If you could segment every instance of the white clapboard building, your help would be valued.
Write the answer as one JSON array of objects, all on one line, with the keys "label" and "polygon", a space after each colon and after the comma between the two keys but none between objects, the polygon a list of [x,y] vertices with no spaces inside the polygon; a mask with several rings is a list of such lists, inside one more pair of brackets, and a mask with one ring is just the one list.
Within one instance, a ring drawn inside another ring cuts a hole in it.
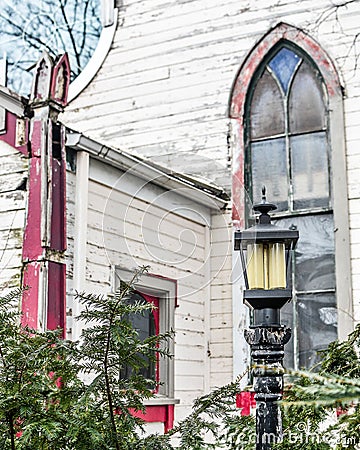
[{"label": "white clapboard building", "polygon": [[[278,2],[239,0],[99,0],[100,37],[87,64],[69,86],[70,70],[67,55],[53,60],[44,53],[34,70],[35,81],[30,97],[21,97],[4,87],[0,91],[2,136],[0,142],[2,285],[8,289],[23,283],[34,287],[21,299],[25,322],[40,327],[64,326],[68,337],[77,338],[80,330],[73,318],[80,310],[74,299],[75,290],[111,294],[121,279],[128,279],[136,266],[150,265],[149,272],[137,284],[139,295],[159,306],[153,332],[175,328],[174,360],[160,364],[158,376],[164,382],[148,411],[148,420],[165,429],[187,414],[194,398],[234,379],[248,366],[248,348],[242,333],[249,324],[249,313],[242,301],[243,284],[238,254],[233,251],[233,231],[251,224],[251,205],[260,199],[262,185],[266,185],[268,200],[279,205],[273,219],[285,227],[298,229],[300,234],[293,271],[293,302],[285,307],[281,319],[294,330],[284,362],[289,367],[308,367],[316,361],[316,352],[338,337],[343,340],[360,319],[360,177],[359,36],[360,2],[348,0],[338,5],[331,0]],[[49,296],[49,289],[55,285],[57,296]]]}]

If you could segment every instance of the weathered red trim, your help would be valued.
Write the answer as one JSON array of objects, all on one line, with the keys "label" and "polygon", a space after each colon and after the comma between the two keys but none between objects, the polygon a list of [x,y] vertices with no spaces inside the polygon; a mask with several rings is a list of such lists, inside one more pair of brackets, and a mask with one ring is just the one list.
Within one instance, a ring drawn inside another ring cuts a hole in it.
[{"label": "weathered red trim", "polygon": [[41,241],[41,211],[42,207],[41,202],[41,192],[42,188],[41,181],[41,160],[39,157],[33,156],[30,161],[28,190],[29,188],[28,197],[27,212],[23,245],[23,261],[31,261],[36,260],[42,257],[44,252]]},{"label": "weathered red trim", "polygon": [[[28,151],[27,142],[23,145],[19,146],[16,145],[17,121],[18,117],[14,114],[6,110],[6,116],[5,123],[6,131],[0,135],[0,140],[5,142],[15,148],[20,152],[26,156],[28,156]],[[26,121],[26,128],[25,132],[26,142],[28,138],[28,121]]]},{"label": "weathered red trim", "polygon": [[148,273],[147,275],[151,277],[165,280],[169,281],[174,284],[175,288],[175,296],[174,300],[175,304],[175,308],[179,306],[178,301],[178,285],[177,280],[169,277],[163,276],[158,274]]},{"label": "weathered red trim", "polygon": [[[47,309],[47,321],[46,326],[50,329],[62,328],[64,338],[66,331],[66,268],[64,263],[50,261],[55,250],[57,258],[61,258],[66,246],[65,207],[66,162],[63,138],[59,131],[58,135],[60,142],[53,143],[51,130],[54,123],[45,119],[33,121],[33,129],[31,137],[31,155],[29,173],[27,214],[25,226],[22,257],[24,265],[23,285],[30,288],[23,293],[22,308],[24,316],[23,323],[33,327],[38,327],[39,302],[48,302],[42,307]],[[51,178],[51,208],[48,210],[48,204],[42,200],[43,184],[49,181],[49,174]],[[50,249],[47,242],[42,242],[42,224],[42,217],[46,217],[45,222],[50,220]],[[40,275],[41,268],[45,269],[45,265],[47,269],[46,275],[43,279]],[[55,144],[57,146],[54,156],[52,152]],[[41,152],[50,152],[49,156]],[[43,283],[42,290],[39,283]]]},{"label": "weathered red trim", "polygon": [[229,117],[237,120],[239,136],[238,146],[234,149],[233,160],[232,188],[233,208],[233,216],[234,226],[239,227],[243,227],[244,209],[244,175],[244,125],[245,103],[250,84],[256,70],[263,59],[273,47],[281,41],[287,41],[295,44],[313,59],[324,79],[329,97],[341,95],[341,85],[335,65],[330,58],[315,40],[301,30],[285,23],[280,23],[275,27],[254,47],[242,65],[238,73],[233,86],[230,99]]},{"label": "weathered red trim", "polygon": [[[54,145],[58,145],[58,143],[53,143],[51,162],[52,181],[51,198],[52,205],[51,214],[51,225],[50,246],[52,250],[63,252],[66,248],[66,158],[63,137],[63,131],[61,126],[60,135],[60,140],[59,145],[61,146],[60,159],[54,156]],[[54,134],[52,136],[54,140]]]},{"label": "weathered red trim", "polygon": [[156,422],[164,424],[164,432],[166,433],[173,428],[174,420],[174,404],[169,404],[167,405],[161,405],[147,406],[144,413],[140,411],[131,410],[131,414],[135,417],[137,417],[145,421],[145,422],[152,423]]},{"label": "weathered red trim", "polygon": [[28,326],[31,328],[36,329],[38,325],[38,306],[39,288],[40,272],[44,270],[44,266],[42,262],[34,261],[25,265],[23,272],[23,286],[27,288],[23,291],[22,300],[22,315],[21,322],[23,326]]},{"label": "weathered red trim", "polygon": [[66,331],[66,301],[65,303],[66,295],[65,289],[66,283],[66,268],[65,264],[57,263],[50,261],[48,264],[48,292],[47,299],[48,297],[47,314],[47,329],[54,330],[60,328],[63,330],[62,334],[65,339]]}]

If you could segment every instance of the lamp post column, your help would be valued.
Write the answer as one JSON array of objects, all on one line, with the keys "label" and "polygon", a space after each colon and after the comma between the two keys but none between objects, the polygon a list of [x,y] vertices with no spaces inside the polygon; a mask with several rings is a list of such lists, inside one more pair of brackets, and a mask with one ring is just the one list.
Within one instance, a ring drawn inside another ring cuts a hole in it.
[{"label": "lamp post column", "polygon": [[253,369],[255,398],[256,402],[256,450],[269,450],[274,443],[281,442],[282,438],[282,426],[281,413],[278,402],[282,398],[283,382],[283,368],[282,363],[284,355],[284,346],[289,340],[291,336],[291,330],[282,326],[278,327],[271,327],[255,326],[250,329],[245,331],[245,339],[250,346],[252,359],[254,363]]}]

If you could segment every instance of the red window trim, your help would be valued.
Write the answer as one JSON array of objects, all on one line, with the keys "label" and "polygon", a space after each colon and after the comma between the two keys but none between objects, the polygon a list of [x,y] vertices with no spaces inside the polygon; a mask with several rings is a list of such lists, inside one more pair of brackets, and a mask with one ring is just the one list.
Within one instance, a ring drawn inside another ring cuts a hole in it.
[{"label": "red window trim", "polygon": [[[166,433],[173,428],[174,418],[174,404],[167,404],[163,405],[152,405],[146,406],[145,412],[131,410],[133,416],[141,419],[148,423],[164,423],[164,433]],[[155,323],[155,331],[157,335],[160,333],[160,310],[159,312],[160,301],[159,297],[152,296],[138,291],[134,291],[139,295],[144,298],[147,302],[151,303],[156,307],[152,311]],[[154,393],[158,393],[158,387],[160,380],[159,355],[157,355],[155,374],[157,386]]]},{"label": "red window trim", "polygon": [[[135,293],[141,296],[145,300],[149,303],[153,304],[155,307],[152,311],[153,317],[154,315],[155,327],[155,331],[156,335],[159,335],[160,331],[160,313],[159,309],[160,301],[158,297],[153,296],[146,294],[143,293],[139,291],[135,291]],[[159,389],[160,378],[159,355],[157,354],[156,360],[155,371],[155,375],[156,387],[154,391],[155,394],[157,394]]]},{"label": "red window trim", "polygon": [[145,407],[145,412],[137,411],[132,410],[131,413],[133,416],[141,419],[148,423],[164,423],[164,433],[166,433],[173,428],[174,420],[174,404],[167,404],[165,405],[150,405]]}]

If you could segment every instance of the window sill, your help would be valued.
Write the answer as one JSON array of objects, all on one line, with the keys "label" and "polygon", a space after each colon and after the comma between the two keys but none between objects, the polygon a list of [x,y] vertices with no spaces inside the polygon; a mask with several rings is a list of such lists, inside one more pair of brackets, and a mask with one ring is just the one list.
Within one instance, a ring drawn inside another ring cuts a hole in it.
[{"label": "window sill", "polygon": [[175,405],[180,403],[180,400],[178,399],[165,397],[160,395],[156,395],[155,397],[145,400],[144,403],[145,406],[155,406],[160,405],[158,406],[165,405]]}]

